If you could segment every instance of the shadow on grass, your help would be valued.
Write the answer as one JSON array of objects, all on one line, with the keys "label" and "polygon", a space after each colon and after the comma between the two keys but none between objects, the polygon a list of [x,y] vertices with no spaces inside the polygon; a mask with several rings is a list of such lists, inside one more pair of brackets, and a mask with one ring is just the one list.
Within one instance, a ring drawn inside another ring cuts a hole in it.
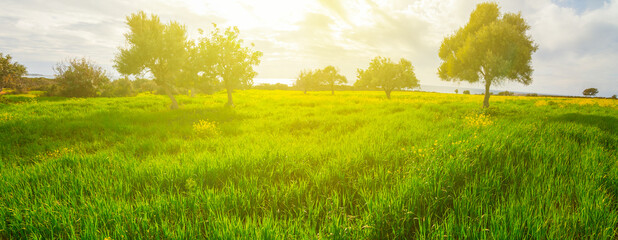
[{"label": "shadow on grass", "polygon": [[576,123],[590,126],[597,127],[602,130],[610,133],[615,134],[618,127],[618,119],[614,117],[610,116],[591,115],[587,114],[571,113],[563,114],[552,119],[555,121]]}]

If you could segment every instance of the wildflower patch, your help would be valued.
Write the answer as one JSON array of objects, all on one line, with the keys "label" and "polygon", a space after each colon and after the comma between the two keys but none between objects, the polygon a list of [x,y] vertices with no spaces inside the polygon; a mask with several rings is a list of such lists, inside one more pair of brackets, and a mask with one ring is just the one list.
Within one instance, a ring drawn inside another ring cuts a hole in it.
[{"label": "wildflower patch", "polygon": [[219,135],[219,131],[215,122],[201,120],[193,124],[193,130],[195,134],[201,137],[213,137]]},{"label": "wildflower patch", "polygon": [[493,121],[491,120],[489,115],[484,113],[480,113],[482,114],[476,114],[470,115],[465,117],[464,121],[467,125],[475,127],[481,127],[488,126],[493,124]]},{"label": "wildflower patch", "polygon": [[13,119],[13,115],[9,113],[0,113],[0,123],[8,122],[9,121]]}]

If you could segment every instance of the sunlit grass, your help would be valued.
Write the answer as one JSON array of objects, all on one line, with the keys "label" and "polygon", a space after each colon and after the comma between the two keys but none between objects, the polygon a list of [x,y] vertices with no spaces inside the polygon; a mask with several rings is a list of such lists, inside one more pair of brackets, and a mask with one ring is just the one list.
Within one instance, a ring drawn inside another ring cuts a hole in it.
[{"label": "sunlit grass", "polygon": [[195,97],[179,96],[180,110],[169,110],[169,99],[165,96],[146,94],[132,98],[74,99],[10,96],[0,106],[0,238],[167,239],[221,238],[268,239],[328,238],[333,239],[487,238],[506,239],[538,238],[559,239],[582,238],[615,239],[617,223],[618,165],[616,157],[618,113],[615,102],[596,99],[540,98],[492,96],[489,110],[480,109],[483,96],[395,92],[389,101],[382,92],[324,92],[260,91],[235,91],[235,109],[225,108],[226,93]]}]

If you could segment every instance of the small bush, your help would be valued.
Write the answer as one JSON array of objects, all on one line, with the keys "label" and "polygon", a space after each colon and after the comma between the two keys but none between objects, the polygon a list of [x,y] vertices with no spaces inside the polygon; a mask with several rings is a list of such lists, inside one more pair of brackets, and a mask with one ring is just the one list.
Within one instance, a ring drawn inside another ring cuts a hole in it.
[{"label": "small bush", "polygon": [[159,91],[160,87],[152,80],[140,78],[138,78],[133,81],[132,82],[133,90],[138,93],[148,92],[153,93],[157,91]]},{"label": "small bush", "polygon": [[463,94],[465,94],[469,95],[470,93],[470,91],[469,90],[465,90],[464,89]]},{"label": "small bush", "polygon": [[514,93],[512,92],[506,91],[502,91],[504,92],[499,92],[498,95],[501,96],[514,96]]},{"label": "small bush", "polygon": [[278,83],[274,84],[262,83],[264,84],[259,84],[255,86],[253,86],[254,89],[267,90],[288,90],[291,88],[286,84]]},{"label": "small bush", "polygon": [[94,97],[100,95],[109,81],[109,79],[103,69],[92,62],[84,58],[79,59],[71,59],[66,62],[59,63],[55,68],[55,70],[60,89],[60,95],[67,97]]},{"label": "small bush", "polygon": [[102,92],[102,96],[107,97],[124,97],[135,96],[135,92],[131,81],[127,78],[121,78],[116,80],[115,80],[110,83],[106,86],[104,91]]}]

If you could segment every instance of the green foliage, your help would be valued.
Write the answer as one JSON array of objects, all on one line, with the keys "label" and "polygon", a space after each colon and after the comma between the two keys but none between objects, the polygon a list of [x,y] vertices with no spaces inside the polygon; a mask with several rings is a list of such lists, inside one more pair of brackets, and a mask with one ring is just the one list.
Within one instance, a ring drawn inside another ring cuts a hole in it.
[{"label": "green foliage", "polygon": [[198,91],[205,93],[213,93],[222,85],[228,90],[228,105],[233,106],[232,95],[233,89],[245,89],[250,88],[257,73],[252,68],[259,64],[262,53],[242,46],[243,40],[239,38],[239,30],[235,27],[228,28],[223,32],[214,25],[214,30],[207,36],[200,30],[201,38],[196,42],[187,40],[187,35],[185,27],[174,21],[163,25],[156,15],[147,16],[143,11],[127,17],[127,24],[131,31],[125,35],[128,47],[120,49],[120,53],[116,57],[114,66],[121,74],[141,76],[146,73],[152,74],[156,83],[165,91],[172,101],[171,109],[177,109],[178,105],[174,96],[176,87],[188,89],[192,95]]},{"label": "green foliage", "polygon": [[[233,110],[221,106],[228,99],[224,92],[192,98],[179,94],[183,109],[171,111],[161,103],[166,96],[151,95],[128,98],[94,98],[86,99],[3,97],[13,102],[0,104],[0,208],[0,239],[282,239],[312,239],[320,237],[334,239],[528,239],[614,239],[618,224],[618,166],[615,161],[618,142],[618,104],[611,99],[513,98],[496,97],[496,105],[480,113],[477,104],[483,96],[406,92],[389,102],[378,92],[318,92],[307,96],[299,92],[246,90],[235,93],[239,103]],[[552,101],[553,105],[535,105],[542,101]]]},{"label": "green foliage", "polygon": [[26,68],[22,65],[16,62],[12,62],[12,57],[9,55],[4,55],[0,52],[0,91],[1,93],[4,87],[11,88],[21,89],[21,80],[22,76],[26,74]]},{"label": "green foliage", "polygon": [[179,84],[182,74],[182,69],[186,62],[188,54],[187,50],[190,45],[187,39],[185,26],[175,22],[170,22],[166,24],[161,23],[159,17],[153,14],[149,18],[145,12],[138,12],[127,17],[126,23],[130,31],[125,34],[127,48],[121,48],[119,53],[114,60],[116,70],[123,75],[141,75],[147,72],[154,76],[154,80],[158,85],[164,89],[172,101],[171,109],[179,108],[173,95],[173,88]]},{"label": "green foliage", "polygon": [[347,81],[346,77],[340,74],[338,69],[333,66],[329,65],[323,69],[317,71],[317,77],[321,83],[322,84],[327,86],[331,88],[330,89],[333,96],[334,95],[335,87],[338,85],[342,84],[347,83]]},{"label": "green foliage", "polygon": [[47,91],[53,86],[57,85],[57,83],[56,79],[50,78],[38,77],[34,78],[26,77],[22,77],[18,85],[20,86],[15,86],[15,90],[18,92],[24,93],[28,92],[37,91]]},{"label": "green foliage", "polygon": [[512,92],[506,91],[502,91],[504,92],[500,92],[496,95],[503,96],[514,96],[514,93]]},{"label": "green foliage", "polygon": [[598,89],[594,88],[587,88],[589,89],[585,89],[582,94],[585,96],[596,96],[594,95],[598,94]]},{"label": "green foliage", "polygon": [[60,96],[69,97],[93,97],[100,96],[109,82],[110,81],[105,72],[100,66],[98,66],[93,62],[84,58],[79,59],[75,58],[57,64],[55,68],[56,81],[58,84],[58,89],[56,89]]},{"label": "green foliage", "polygon": [[102,94],[102,96],[107,97],[126,97],[133,96],[137,93],[134,89],[133,84],[129,79],[125,77],[126,78],[120,78],[113,81],[108,84]]},{"label": "green foliage", "polygon": [[467,94],[467,95],[471,94],[469,90],[465,90],[464,89],[463,94]]},{"label": "green foliage", "polygon": [[195,52],[196,56],[197,72],[201,77],[199,82],[206,86],[211,85],[211,83],[220,80],[228,94],[227,106],[233,106],[232,91],[235,89],[249,89],[253,84],[253,79],[258,73],[252,68],[259,64],[263,53],[243,46],[243,40],[239,38],[240,33],[238,27],[229,27],[223,32],[214,24],[214,30],[208,35],[203,35],[198,41]]},{"label": "green foliage", "polygon": [[268,90],[289,90],[290,88],[291,87],[286,84],[280,83],[271,84],[265,83],[261,84],[260,84],[253,86],[253,89]]},{"label": "green foliage", "polygon": [[390,58],[376,57],[370,63],[369,67],[365,70],[361,69],[357,69],[357,80],[354,85],[357,87],[380,88],[384,90],[390,100],[392,90],[399,90],[405,88],[414,88],[419,86],[419,82],[414,72],[414,68],[410,61],[402,58],[399,63],[393,63]]},{"label": "green foliage", "polygon": [[152,80],[147,79],[143,78],[138,78],[132,81],[132,86],[135,92],[140,93],[148,92],[149,93],[154,93],[159,91],[160,87]]},{"label": "green foliage", "polygon": [[[186,88],[190,89],[192,95],[196,92],[211,94],[220,89],[221,84],[215,71],[215,67],[218,62],[217,55],[217,46],[213,45],[210,41],[203,40],[196,43],[190,42],[191,46],[188,50],[188,57],[182,70],[182,80],[180,85]],[[199,33],[203,35],[203,31],[199,28]],[[203,36],[204,38],[208,38],[208,36]]]},{"label": "green foliage", "polygon": [[333,96],[336,88],[340,86],[340,84],[347,83],[346,77],[340,74],[337,68],[330,65],[322,69],[310,70],[303,70],[299,75],[294,84],[294,87],[301,90],[305,93],[310,90],[318,90],[321,86],[328,87],[329,91],[330,89]]},{"label": "green foliage", "polygon": [[312,90],[316,90],[320,83],[316,73],[317,73],[317,70],[302,70],[299,75],[294,84],[295,88],[301,89],[305,94],[309,91]]},{"label": "green foliage", "polygon": [[446,81],[484,82],[486,92],[484,103],[484,107],[488,107],[489,91],[491,84],[499,84],[505,81],[514,81],[527,85],[532,82],[531,75],[533,71],[531,65],[531,54],[537,51],[538,47],[527,33],[530,28],[522,17],[520,13],[516,14],[511,13],[501,14],[498,5],[494,3],[482,3],[477,5],[476,9],[471,13],[469,22],[454,34],[445,38],[439,50],[439,57],[443,61],[438,70],[439,77]]}]

